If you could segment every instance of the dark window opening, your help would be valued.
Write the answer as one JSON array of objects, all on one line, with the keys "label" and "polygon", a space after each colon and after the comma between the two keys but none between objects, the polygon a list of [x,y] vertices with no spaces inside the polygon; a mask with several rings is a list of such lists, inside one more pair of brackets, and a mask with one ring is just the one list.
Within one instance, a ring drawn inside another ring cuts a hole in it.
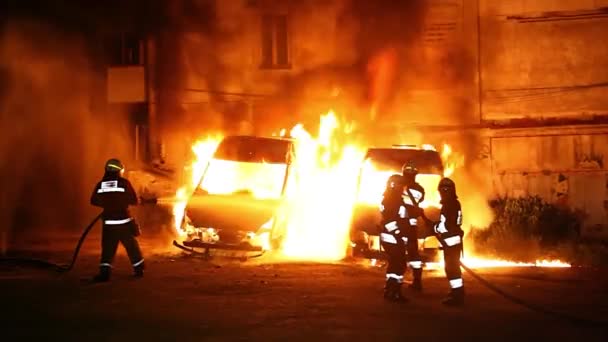
[{"label": "dark window opening", "polygon": [[106,55],[108,59],[108,64],[114,66],[122,66],[143,65],[142,54],[142,50],[143,40],[136,35],[128,34],[119,34],[121,35],[114,36],[108,39],[106,43]]},{"label": "dark window opening", "polygon": [[288,36],[288,30],[287,15],[262,15],[262,59],[261,68],[282,68],[287,69],[291,67],[289,59]]}]

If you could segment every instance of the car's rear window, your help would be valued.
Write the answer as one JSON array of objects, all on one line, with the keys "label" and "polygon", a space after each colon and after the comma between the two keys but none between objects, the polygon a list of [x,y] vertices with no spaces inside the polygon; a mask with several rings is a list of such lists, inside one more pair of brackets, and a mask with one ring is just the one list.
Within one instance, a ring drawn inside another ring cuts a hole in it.
[{"label": "car's rear window", "polygon": [[221,142],[216,151],[214,157],[216,159],[245,162],[262,163],[286,163],[288,159],[288,155],[290,150],[290,142],[287,140],[283,140],[268,138],[244,136],[234,136],[226,138]]},{"label": "car's rear window", "polygon": [[404,164],[411,160],[416,166],[419,172],[419,173],[438,174],[443,174],[443,167],[440,155],[437,151],[409,149],[389,148],[385,149],[369,149],[366,156],[376,167],[383,169],[392,170],[396,171],[401,169]]}]

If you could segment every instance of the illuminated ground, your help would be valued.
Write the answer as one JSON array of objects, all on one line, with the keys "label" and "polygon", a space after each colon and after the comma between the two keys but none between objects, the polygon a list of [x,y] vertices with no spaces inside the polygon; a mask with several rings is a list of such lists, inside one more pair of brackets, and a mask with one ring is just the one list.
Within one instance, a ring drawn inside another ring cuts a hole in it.
[{"label": "illuminated ground", "polygon": [[[96,271],[98,247],[98,233],[85,243],[84,254],[73,271],[65,276],[45,271],[2,266],[0,270],[0,288],[2,308],[2,336],[5,341],[41,338],[62,341],[123,341],[134,339],[143,341],[276,340],[402,340],[408,336],[428,339],[469,340],[487,337],[496,340],[555,338],[562,340],[606,340],[606,328],[585,327],[527,310],[492,293],[470,277],[465,277],[468,294],[468,306],[463,309],[445,308],[439,303],[448,288],[441,272],[427,272],[425,293],[418,295],[406,292],[411,301],[404,305],[385,303],[381,297],[383,283],[382,268],[368,268],[353,264],[275,264],[205,261],[164,253],[151,253],[151,241],[146,240],[148,271],[145,278],[137,281],[129,278],[130,270],[123,252],[117,259],[114,280],[108,284],[91,285],[83,281]],[[608,320],[608,275],[606,271],[583,269],[524,269],[483,270],[483,274],[490,280],[505,289],[531,302],[580,316]],[[68,260],[69,247],[77,236],[48,242],[52,249],[44,245],[32,245],[32,251],[57,260]]]}]

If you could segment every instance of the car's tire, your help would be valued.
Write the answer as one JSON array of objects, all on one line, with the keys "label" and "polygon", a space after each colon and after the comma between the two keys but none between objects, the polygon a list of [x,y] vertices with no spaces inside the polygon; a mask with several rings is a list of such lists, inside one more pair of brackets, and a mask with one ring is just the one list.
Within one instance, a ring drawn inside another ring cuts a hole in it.
[{"label": "car's tire", "polygon": [[435,248],[424,248],[423,251],[423,259],[427,262],[439,262],[440,260],[440,256],[439,249]]}]

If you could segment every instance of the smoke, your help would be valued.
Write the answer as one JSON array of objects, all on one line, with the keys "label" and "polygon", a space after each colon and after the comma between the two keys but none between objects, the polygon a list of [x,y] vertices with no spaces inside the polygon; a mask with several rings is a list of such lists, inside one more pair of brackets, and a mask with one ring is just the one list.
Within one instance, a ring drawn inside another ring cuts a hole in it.
[{"label": "smoke", "polygon": [[[466,130],[454,131],[450,134],[419,129],[420,125],[466,125],[478,122],[475,51],[470,45],[475,36],[465,34],[464,2],[450,2],[369,0],[233,1],[206,1],[187,0],[172,2],[169,13],[171,29],[162,34],[157,47],[158,61],[159,115],[172,153],[183,161],[194,139],[208,132],[269,134],[302,122],[309,131],[316,131],[320,115],[333,108],[342,122],[353,122],[355,138],[361,146],[413,143],[451,144],[458,153],[464,154],[465,164],[455,174],[465,208],[476,225],[485,226],[491,216],[486,200],[490,193],[487,180],[479,175],[486,174],[486,159],[477,158],[484,145],[478,133]],[[268,14],[288,14],[290,69],[260,69],[261,40],[261,16]],[[243,126],[252,112],[253,127]],[[213,89],[224,93],[204,92]],[[242,97],[226,93],[242,93]],[[254,94],[268,95],[260,98]]]},{"label": "smoke", "polygon": [[78,230],[94,216],[94,209],[89,206],[90,194],[96,182],[102,175],[104,161],[111,157],[122,158],[129,162],[127,155],[128,147],[123,113],[96,111],[92,108],[96,96],[104,96],[99,87],[105,75],[95,70],[85,44],[78,36],[61,33],[49,26],[29,21],[7,22],[0,38],[0,116],[2,169],[0,174],[4,181],[0,199],[0,228],[2,232],[2,251],[6,252],[10,239],[10,233],[32,231],[46,227],[59,227]]}]

